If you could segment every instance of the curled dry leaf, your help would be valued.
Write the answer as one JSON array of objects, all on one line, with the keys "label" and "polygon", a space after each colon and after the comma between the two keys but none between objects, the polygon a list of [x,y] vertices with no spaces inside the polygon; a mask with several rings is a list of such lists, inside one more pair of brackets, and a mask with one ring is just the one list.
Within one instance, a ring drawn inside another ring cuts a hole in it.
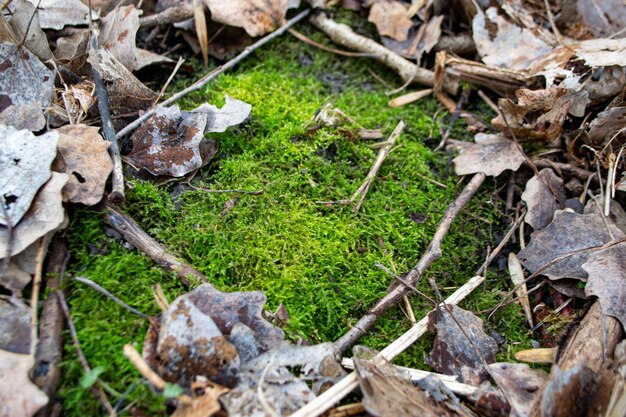
[{"label": "curled dry leaf", "polygon": [[249,116],[251,105],[227,96],[225,105],[220,109],[206,103],[189,112],[181,112],[177,106],[165,108],[158,106],[155,114],[132,135],[133,148],[127,159],[136,167],[144,169],[154,175],[166,175],[176,177],[182,176],[206,164],[215,154],[217,150],[217,143],[204,140],[205,133],[216,132],[223,132],[229,127],[240,123]]},{"label": "curled dry leaf", "polygon": [[[432,351],[427,363],[437,371],[449,375],[456,375],[465,383],[476,386],[489,377],[483,365],[483,360],[486,364],[495,362],[495,355],[498,350],[497,342],[483,331],[483,321],[473,314],[457,306],[450,305],[445,308],[439,308],[429,314],[429,328],[437,333]],[[453,319],[450,313],[455,314]]]},{"label": "curled dry leaf", "polygon": [[0,123],[10,125],[20,129],[27,129],[37,131],[43,129],[46,121],[41,110],[50,106],[52,102],[55,78],[54,72],[48,69],[38,58],[25,48],[13,44],[1,43],[0,48],[0,91]]},{"label": "curled dry leaf", "polygon": [[479,9],[472,22],[473,36],[479,54],[484,64],[515,70],[527,69],[534,60],[551,51],[552,48],[528,29],[514,25],[498,14],[498,8],[490,7],[484,13]]},{"label": "curled dry leaf", "polygon": [[16,416],[28,417],[32,416],[42,407],[47,404],[48,400],[47,395],[31,382],[28,375],[35,362],[34,356],[25,354],[21,354],[0,350],[0,416]]},{"label": "curled dry leaf", "polygon": [[524,266],[532,273],[539,273],[547,276],[553,280],[564,278],[575,278],[583,281],[587,281],[587,272],[581,267],[588,259],[592,259],[597,253],[586,249],[598,248],[614,239],[624,236],[623,232],[610,221],[604,220],[600,214],[579,214],[560,210],[555,212],[554,219],[546,228],[532,233],[529,245],[518,253],[518,257]]},{"label": "curled dry leaf", "polygon": [[463,148],[460,154],[452,161],[455,165],[455,171],[457,175],[465,175],[483,172],[489,176],[497,176],[506,170],[511,170],[515,171],[520,167],[524,160],[524,156],[515,142],[498,135],[489,135],[480,133],[476,135],[476,143]]},{"label": "curled dry leaf", "polygon": [[[74,26],[88,25],[90,21],[90,16],[89,7],[79,0],[28,0],[33,4],[37,6],[41,28],[46,29],[50,29],[61,30],[65,25]],[[99,13],[95,9],[90,13],[94,20],[99,19]]]},{"label": "curled dry leaf", "polygon": [[380,35],[389,37],[397,41],[403,42],[407,40],[409,31],[413,23],[408,13],[408,7],[406,4],[396,0],[383,0],[375,2],[371,7],[368,20],[376,25],[377,30]]},{"label": "curled dry leaf", "polygon": [[[59,134],[51,132],[40,136],[36,136],[28,130],[18,130],[9,126],[0,125],[0,173],[0,194],[3,198],[9,219],[6,219],[4,215],[0,215],[0,225],[6,226],[10,219],[11,225],[16,226],[32,204],[34,198],[41,186],[47,182],[51,175],[50,166],[55,157]],[[1,251],[0,256],[5,255]]]},{"label": "curled dry leaf", "polygon": [[624,328],[626,328],[626,243],[621,243],[611,247],[595,253],[582,265],[582,269],[588,274],[588,281],[584,292],[589,296],[595,296],[599,298],[603,313],[617,318],[621,323]]},{"label": "curled dry leaf", "polygon": [[112,170],[112,162],[107,150],[111,143],[104,140],[98,132],[98,128],[84,125],[67,125],[55,130],[59,134],[58,149],[58,154],[53,164],[53,170],[69,174],[69,180],[63,189],[63,197],[64,201],[89,205],[97,204],[102,198],[104,192],[107,179]]},{"label": "curled dry leaf", "polygon": [[250,36],[255,37],[263,35],[276,29],[284,24],[289,1],[287,0],[235,0],[227,2],[219,0],[204,0],[211,13],[211,19],[216,22],[223,23],[232,26],[244,28]]},{"label": "curled dry leaf", "polygon": [[559,201],[564,202],[566,197],[564,187],[563,180],[556,175],[551,169],[546,168],[539,172],[540,179],[536,174],[527,182],[526,187],[521,197],[526,204],[527,208],[527,212],[524,220],[528,224],[536,231],[540,230],[547,226],[552,220],[554,213],[559,207]]},{"label": "curled dry leaf", "polygon": [[139,19],[140,11],[136,9],[134,5],[128,5],[115,8],[102,19],[100,33],[98,40],[100,47],[107,49],[116,59],[130,71],[137,69],[137,59],[135,51],[136,47],[136,35],[139,28]]},{"label": "curled dry leaf", "polygon": [[[444,416],[469,415],[456,412],[460,405],[452,393],[452,401],[447,398],[439,398],[442,402],[441,404],[427,392],[414,385],[408,375],[403,374],[386,360],[367,348],[359,346],[354,348],[355,353],[354,362],[355,369],[363,395],[362,403],[369,414],[373,416],[411,416],[420,417],[425,416],[429,417]],[[450,408],[446,408],[447,401],[451,401]]]},{"label": "curled dry leaf", "polygon": [[[152,106],[157,97],[157,94],[144,85],[123,65],[107,50],[102,47],[97,50],[89,50],[89,56],[88,61],[100,74],[105,81],[106,90],[109,98],[111,112],[112,116],[120,116],[134,114],[141,110],[146,110]],[[116,130],[125,124],[123,117],[113,117],[113,122]]]},{"label": "curled dry leaf", "polygon": [[59,228],[64,224],[65,216],[65,212],[63,208],[61,190],[69,179],[67,175],[53,172],[51,178],[40,190],[37,194],[30,208],[19,223],[14,227],[10,236],[7,228],[0,225],[0,256],[5,257],[8,251],[8,247],[9,237],[11,237],[11,251],[10,256],[18,254],[38,239],[50,232]]},{"label": "curled dry leaf", "polygon": [[524,417],[529,416],[536,393],[543,385],[547,378],[547,374],[543,371],[530,368],[527,364],[511,363],[494,363],[489,365],[490,370],[499,388],[506,393],[506,397],[511,407],[511,412],[510,417]]}]

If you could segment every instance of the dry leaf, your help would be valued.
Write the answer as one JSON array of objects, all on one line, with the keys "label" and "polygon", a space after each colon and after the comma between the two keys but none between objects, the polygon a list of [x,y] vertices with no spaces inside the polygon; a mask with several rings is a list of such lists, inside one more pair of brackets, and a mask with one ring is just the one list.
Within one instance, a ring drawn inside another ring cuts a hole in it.
[{"label": "dry leaf", "polygon": [[577,364],[570,369],[563,371],[556,366],[552,368],[552,375],[545,388],[542,394],[540,408],[540,415],[543,417],[555,417],[584,416],[587,409],[587,405],[591,397],[594,380],[594,374],[592,370],[582,364]]},{"label": "dry leaf", "polygon": [[166,63],[175,63],[175,61],[165,56],[157,54],[147,50],[139,48],[135,48],[135,53],[137,60],[135,70],[139,70],[145,67],[152,65]]},{"label": "dry leaf", "polygon": [[498,8],[490,7],[484,13],[479,9],[472,22],[473,36],[479,54],[483,62],[488,65],[516,70],[527,69],[534,60],[551,51],[552,48],[528,29],[514,25],[498,14]]},{"label": "dry leaf", "polygon": [[623,0],[576,0],[576,7],[578,16],[597,38],[617,36],[615,37],[625,37],[624,29],[626,29],[626,8]]},{"label": "dry leaf", "polygon": [[527,364],[507,363],[494,363],[489,365],[490,370],[493,377],[499,388],[503,390],[511,407],[511,412],[510,417],[524,417],[529,416],[534,399],[537,392],[544,384],[547,378],[545,371],[532,369]]},{"label": "dry leaf", "polygon": [[[61,191],[63,187],[69,179],[67,175],[53,172],[51,178],[40,190],[37,194],[30,208],[21,221],[13,228],[12,235],[12,250],[10,255],[13,256],[24,250],[35,241],[49,232],[57,229],[62,226],[65,220],[65,212],[63,208],[62,201]],[[6,227],[0,225],[0,256],[4,257],[7,253],[7,243],[9,238],[9,234]]]},{"label": "dry leaf", "polygon": [[130,71],[137,69],[137,60],[135,50],[136,35],[139,28],[139,19],[140,11],[136,9],[134,5],[130,5],[116,8],[104,17],[101,21],[100,33],[98,40],[100,47],[107,49],[116,59]]},{"label": "dry leaf", "polygon": [[[79,0],[28,0],[33,4],[37,6],[41,28],[46,29],[50,29],[61,30],[65,25],[75,26],[88,25],[90,21],[89,7]],[[99,13],[94,9],[91,14],[94,20],[99,19]]]},{"label": "dry leaf", "polygon": [[[427,361],[437,372],[458,376],[462,382],[477,386],[484,380],[488,378],[488,372],[484,369],[482,360],[487,363],[495,363],[495,355],[498,350],[497,343],[483,331],[483,320],[473,314],[456,306],[450,305],[445,308],[440,308],[429,314],[429,328],[437,333],[431,354]],[[451,317],[448,307],[456,320]]]},{"label": "dry leaf", "polygon": [[179,398],[179,404],[175,411],[170,417],[208,417],[220,410],[221,406],[219,399],[221,395],[229,391],[229,389],[216,384],[211,383],[203,378],[193,383],[191,388],[192,398],[187,397]]},{"label": "dry leaf", "polygon": [[219,0],[204,0],[211,13],[211,19],[216,22],[223,23],[232,26],[244,28],[250,36],[255,37],[263,35],[276,29],[285,23],[285,18],[288,6],[288,0],[234,0],[227,2]]},{"label": "dry leaf", "polygon": [[31,323],[32,309],[21,300],[15,297],[5,298],[0,299],[0,350],[21,354],[29,354],[31,347]]},{"label": "dry leaf", "polygon": [[[13,226],[17,225],[31,205],[39,189],[47,182],[51,175],[50,166],[55,157],[57,144],[59,137],[57,133],[50,132],[40,136],[36,136],[28,130],[18,130],[8,126],[0,125],[0,173],[0,195],[2,195],[8,216]],[[0,225],[7,226],[7,220],[4,215],[0,215]],[[0,251],[0,256],[4,256],[4,252]]]},{"label": "dry leaf", "polygon": [[483,172],[489,176],[497,176],[506,170],[511,170],[515,171],[520,167],[524,160],[524,156],[515,142],[498,135],[489,135],[480,133],[476,135],[476,143],[463,148],[460,154],[452,161],[455,165],[455,171],[457,175],[465,175]]},{"label": "dry leaf", "polygon": [[518,253],[518,257],[524,266],[532,273],[538,272],[554,280],[565,278],[574,278],[587,281],[587,274],[581,266],[596,254],[585,249],[599,247],[612,240],[624,236],[622,231],[610,222],[606,222],[599,214],[578,214],[567,211],[557,211],[552,222],[546,228],[532,233],[529,245]]},{"label": "dry leaf", "polygon": [[591,296],[598,296],[601,305],[603,313],[615,317],[621,322],[622,326],[626,328],[626,243],[621,243],[593,254],[589,258],[582,266],[583,270],[588,273],[588,280],[585,290],[586,295]]},{"label": "dry leaf", "polygon": [[144,85],[123,65],[106,49],[101,48],[97,50],[89,50],[89,56],[88,61],[100,74],[104,80],[109,99],[111,112],[115,128],[118,129],[125,126],[124,118],[118,116],[134,114],[141,110],[146,110],[152,106],[158,95]]},{"label": "dry leaf", "polygon": [[156,113],[132,135],[133,148],[127,159],[136,167],[144,169],[156,176],[165,175],[180,177],[206,164],[216,154],[217,146],[215,142],[203,140],[205,133],[216,132],[223,132],[229,127],[240,123],[248,117],[251,105],[227,96],[225,105],[220,109],[206,103],[189,112],[181,112],[177,106],[165,108],[157,105]]},{"label": "dry leaf", "polygon": [[28,417],[32,416],[42,407],[48,403],[48,396],[30,381],[28,374],[36,361],[32,355],[19,354],[0,350],[0,416],[5,417]]},{"label": "dry leaf", "polygon": [[18,265],[13,262],[10,262],[6,271],[0,277],[0,286],[9,291],[14,297],[21,298],[22,296],[22,290],[31,282],[31,275],[21,269]]},{"label": "dry leaf", "polygon": [[380,35],[389,37],[400,42],[407,41],[409,30],[413,24],[412,20],[408,15],[408,7],[406,4],[396,0],[380,0],[373,4],[370,9],[368,20],[376,25],[377,30]]},{"label": "dry leaf", "polygon": [[88,74],[90,69],[89,65],[87,65],[87,60],[88,56],[87,49],[90,33],[89,29],[84,29],[82,30],[78,30],[69,36],[59,38],[56,42],[56,48],[54,52],[54,56],[59,63],[67,67],[78,74]]},{"label": "dry leaf", "polygon": [[12,0],[7,8],[12,12],[7,15],[9,23],[12,28],[15,35],[21,40],[25,40],[24,44],[26,48],[44,62],[53,58],[46,35],[41,28],[35,6],[26,0]]},{"label": "dry leaf", "polygon": [[54,131],[59,134],[58,153],[53,165],[54,171],[63,172],[69,175],[69,180],[63,189],[63,200],[75,203],[81,203],[87,205],[95,205],[102,199],[107,179],[112,170],[112,162],[107,150],[111,143],[104,140],[98,133],[99,128],[83,125],[66,125]]},{"label": "dry leaf", "polygon": [[38,58],[25,48],[3,42],[0,46],[0,97],[0,124],[9,124],[19,129],[23,128],[37,131],[43,129],[45,122],[42,110],[50,106],[52,102],[55,76],[53,71],[49,70]]},{"label": "dry leaf", "polygon": [[[376,357],[376,353],[358,345],[355,349],[354,365],[363,396],[362,404],[371,416],[413,416],[418,417],[455,416],[459,414],[445,407],[445,403],[439,404],[430,395],[414,385],[409,376],[401,372],[380,356]],[[457,398],[457,403],[452,406],[459,407]]]},{"label": "dry leaf", "polygon": [[527,212],[524,220],[528,224],[536,231],[540,230],[547,226],[552,220],[554,213],[559,207],[559,201],[564,202],[566,198],[563,180],[556,175],[551,169],[546,168],[539,172],[540,179],[535,174],[527,183],[521,198],[526,204]]}]

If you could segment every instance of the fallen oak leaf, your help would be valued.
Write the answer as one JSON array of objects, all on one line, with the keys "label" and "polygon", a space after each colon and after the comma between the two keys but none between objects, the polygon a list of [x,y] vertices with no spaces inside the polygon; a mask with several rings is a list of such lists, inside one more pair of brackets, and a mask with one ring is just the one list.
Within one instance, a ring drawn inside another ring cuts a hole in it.
[{"label": "fallen oak leaf", "polygon": [[406,4],[396,0],[382,0],[376,2],[371,6],[368,21],[375,24],[379,34],[383,36],[387,36],[397,41],[403,42],[407,40],[409,31],[413,23],[411,19],[408,15],[408,7]]},{"label": "fallen oak leaf", "polygon": [[518,253],[518,257],[524,266],[532,273],[540,273],[554,280],[565,278],[575,278],[587,282],[587,272],[581,267],[593,254],[585,249],[597,248],[614,239],[623,237],[624,233],[610,221],[606,221],[600,214],[578,214],[563,210],[559,210],[555,212],[553,221],[543,229],[532,233],[530,243]]},{"label": "fallen oak leaf", "polygon": [[116,7],[101,20],[101,27],[98,42],[101,47],[106,49],[123,65],[130,71],[137,69],[136,42],[136,35],[139,28],[139,19],[140,11],[136,9],[134,5]]},{"label": "fallen oak leaf", "polygon": [[476,174],[474,173],[482,172],[489,176],[497,176],[506,170],[516,171],[525,160],[524,156],[516,143],[499,135],[489,135],[480,133],[476,135],[476,143],[470,144],[460,149],[460,155],[453,159],[456,174],[461,175]]}]

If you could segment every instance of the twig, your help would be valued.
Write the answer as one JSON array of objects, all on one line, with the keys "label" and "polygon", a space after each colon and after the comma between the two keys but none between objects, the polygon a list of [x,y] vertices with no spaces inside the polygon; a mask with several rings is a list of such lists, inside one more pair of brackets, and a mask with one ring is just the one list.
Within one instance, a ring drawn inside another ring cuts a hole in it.
[{"label": "twig", "polygon": [[145,17],[140,18],[140,28],[145,29],[157,26],[162,26],[180,22],[190,19],[194,16],[193,6],[183,3],[166,9],[161,12]]},{"label": "twig", "polygon": [[133,346],[126,343],[123,348],[123,353],[129,360],[134,366],[141,375],[157,389],[161,391],[165,389],[166,385],[166,381],[161,378],[155,371],[153,371]]},{"label": "twig", "polygon": [[[343,24],[339,24],[325,15],[323,11],[312,16],[310,20],[312,24],[325,33],[335,42],[351,49],[362,52],[371,53],[378,56],[378,60],[391,68],[400,75],[404,82],[410,81],[430,87],[434,86],[434,73],[431,71],[418,66],[371,39],[357,34],[348,26]],[[444,87],[450,94],[455,94],[457,89],[458,83],[447,78]]]},{"label": "twig", "polygon": [[4,275],[8,269],[13,249],[13,226],[11,217],[8,212],[7,208],[6,201],[3,195],[0,195],[0,205],[5,222],[7,230],[7,240],[6,245],[7,249],[5,254],[0,254],[0,256],[3,256],[2,261],[0,268],[0,277],[4,276]]},{"label": "twig", "polygon": [[[117,204],[125,202],[123,168],[119,146],[111,118],[108,95],[105,87],[103,78],[94,65],[92,65],[92,74],[97,93],[98,103],[98,108],[102,122],[102,132],[105,139],[112,143],[108,149],[113,163],[112,180],[112,188],[108,198]],[[94,52],[98,50],[98,30],[92,21],[91,29],[90,49]]]},{"label": "twig", "polygon": [[45,255],[45,249],[47,246],[45,242],[45,236],[44,238],[40,238],[35,257],[35,272],[32,285],[31,304],[31,309],[32,313],[31,320],[31,337],[30,354],[34,357],[36,353],[36,347],[38,343],[37,319],[38,313],[39,296],[42,280],[43,263]]},{"label": "twig", "polygon": [[317,202],[321,204],[343,204],[347,205],[357,202],[352,211],[355,213],[359,211],[366,196],[382,164],[395,144],[397,139],[404,129],[405,125],[403,121],[400,121],[388,139],[382,143],[377,157],[372,167],[361,185],[353,194],[349,199],[330,202]]},{"label": "twig", "polygon": [[204,283],[209,283],[203,274],[179,259],[167,252],[167,250],[141,229],[141,227],[131,218],[121,212],[118,208],[111,204],[107,203],[103,212],[105,222],[123,235],[124,239],[143,252],[168,271],[174,271],[185,285],[190,285],[190,276]]},{"label": "twig", "polygon": [[158,103],[161,98],[176,74],[184,62],[184,59],[180,56],[175,66],[170,75],[159,92],[156,99],[155,98],[154,104]]},{"label": "twig", "polygon": [[[62,291],[56,291],[55,293],[59,300],[60,305],[66,320],[77,355],[85,373],[88,374],[92,371],[90,366],[81,348],[80,344],[74,324],[71,318],[68,305],[64,295]],[[116,412],[108,400],[105,393],[100,385],[93,385],[92,390],[111,417],[116,417]],[[99,379],[96,383],[100,384]]]},{"label": "twig", "polygon": [[78,276],[73,278],[73,280],[80,282],[86,285],[99,292],[119,305],[128,311],[141,317],[147,320],[151,317],[147,315],[130,306],[125,303],[120,299],[101,286],[85,277]]},{"label": "twig", "polygon": [[322,50],[339,55],[349,57],[360,57],[379,58],[379,56],[371,53],[366,53],[345,51],[326,46],[315,41],[307,37],[294,29],[289,29],[288,32],[295,37],[301,41]]},{"label": "twig", "polygon": [[[291,415],[291,417],[317,417],[323,413],[354,390],[358,385],[356,373],[352,372],[312,401]],[[514,233],[524,216],[520,216],[505,235],[501,242],[494,250],[489,257],[478,270],[476,275],[458,289],[445,300],[446,304],[450,305],[457,304],[470,294],[474,290],[480,286],[485,280],[485,276],[480,276],[490,263],[500,252]],[[426,316],[410,329],[380,352],[381,356],[390,361],[409,347],[427,331],[428,317]]]},{"label": "twig", "polygon": [[[431,264],[442,256],[441,247],[442,240],[446,235],[453,221],[465,205],[469,202],[480,186],[484,181],[486,177],[484,173],[477,173],[466,186],[454,202],[449,205],[431,241],[424,254],[416,265],[404,278],[409,283],[415,286],[425,271]],[[339,352],[343,352],[365,333],[378,319],[382,314],[401,300],[402,296],[407,294],[409,290],[404,286],[400,286],[393,289],[386,295],[355,324],[346,334],[338,339],[334,344],[334,348]]]},{"label": "twig", "polygon": [[[309,14],[311,10],[307,9],[297,15],[293,18],[287,21],[285,25],[268,35],[262,38],[247,48],[234,58],[228,62],[212,70],[195,83],[183,90],[175,94],[167,100],[160,104],[164,107],[168,106],[186,95],[203,87],[222,73],[234,67],[250,55],[254,51],[282,34],[292,26],[301,20]],[[155,113],[157,109],[153,108],[142,115],[117,133],[118,139],[129,133],[138,127]]]}]

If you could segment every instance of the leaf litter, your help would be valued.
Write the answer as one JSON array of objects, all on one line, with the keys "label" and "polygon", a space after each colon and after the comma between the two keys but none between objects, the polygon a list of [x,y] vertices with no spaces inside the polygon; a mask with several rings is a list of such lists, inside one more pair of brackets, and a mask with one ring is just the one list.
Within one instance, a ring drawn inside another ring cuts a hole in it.
[{"label": "leaf litter", "polygon": [[[377,57],[398,72],[417,74],[408,79],[425,83],[449,110],[454,110],[441,90],[451,91],[450,78],[513,94],[496,97],[494,131],[476,133],[474,144],[454,143],[460,154],[453,160],[456,174],[497,177],[507,171],[511,198],[526,208],[524,221],[532,230],[529,243],[521,230],[522,247],[508,255],[515,293],[522,302],[529,325],[542,326],[547,316],[538,317],[539,306],[557,314],[581,293],[570,291],[570,301],[559,303],[568,284],[584,285],[584,296],[598,299],[603,313],[625,325],[624,301],[626,294],[623,193],[619,180],[623,175],[625,138],[624,119],[626,9],[620,1],[531,2],[505,1],[501,6],[481,7],[482,3],[458,1],[464,13],[444,15],[432,2],[385,0],[364,3],[382,41],[403,56]],[[101,123],[88,85],[95,70],[104,80],[114,127],[118,130],[144,111],[156,112],[131,135],[132,149],[124,155],[125,162],[156,177],[185,177],[206,165],[217,154],[220,132],[244,122],[250,113],[250,104],[227,96],[223,109],[205,103],[191,112],[156,104],[159,95],[132,73],[146,63],[167,62],[164,57],[137,47],[143,17],[158,13],[179,18],[164,21],[166,25],[192,18],[183,5],[159,0],[157,7],[116,6],[111,2],[99,2],[99,50],[88,48],[90,9],[78,0],[45,0],[31,5],[15,0],[0,21],[0,188],[3,210],[0,220],[0,257],[4,258],[0,284],[11,296],[2,300],[0,395],[1,415],[34,415],[49,399],[28,377],[33,362],[31,308],[22,299],[22,290],[42,271],[37,249],[45,250],[52,234],[68,224],[63,202],[96,206],[106,195],[106,182],[113,169],[114,147],[98,133],[98,128],[73,122]],[[174,416],[197,416],[223,412],[235,416],[304,414],[299,411],[344,377],[333,343],[303,346],[285,341],[285,334],[262,317],[266,296],[261,292],[225,293],[205,284],[175,300],[152,324],[143,351],[148,364],[169,383],[182,386]],[[452,304],[431,313],[429,327],[438,334],[428,361],[434,369],[481,388],[471,400],[476,410],[493,415],[557,415],[562,395],[589,396],[594,391],[594,375],[582,359],[572,365],[559,358],[546,382],[546,375],[523,364],[495,363],[498,343],[484,332],[482,319]],[[417,388],[379,355],[355,349],[355,365],[365,408],[371,415],[472,415],[453,393]],[[205,0],[196,4],[206,8],[212,24],[220,24],[224,33],[235,27],[253,37],[270,33],[286,23],[288,8],[299,6],[285,0],[244,0],[227,3]],[[431,50],[455,52],[454,46],[444,46],[451,34],[470,39],[481,62],[459,72],[458,62],[441,52],[433,71]],[[318,24],[334,41],[355,35],[341,27],[337,32]],[[372,54],[372,44],[364,40],[339,42]],[[458,102],[455,115],[469,121],[470,128],[482,130]],[[207,41],[205,32],[186,37],[190,48]],[[526,142],[546,150],[547,157],[531,155]],[[588,403],[580,402],[567,410],[583,414]],[[56,38],[55,65],[48,41]],[[545,277],[554,288],[547,292],[540,288]],[[208,50],[224,59],[213,43]],[[432,377],[428,386],[439,386],[436,377]],[[18,384],[18,394],[5,390]],[[602,406],[615,410],[615,400]],[[527,279],[516,258],[531,275]],[[529,179],[524,162],[534,171]],[[230,42],[234,50],[245,43]],[[588,193],[592,201],[582,210]],[[529,298],[527,287],[538,294]]]}]

